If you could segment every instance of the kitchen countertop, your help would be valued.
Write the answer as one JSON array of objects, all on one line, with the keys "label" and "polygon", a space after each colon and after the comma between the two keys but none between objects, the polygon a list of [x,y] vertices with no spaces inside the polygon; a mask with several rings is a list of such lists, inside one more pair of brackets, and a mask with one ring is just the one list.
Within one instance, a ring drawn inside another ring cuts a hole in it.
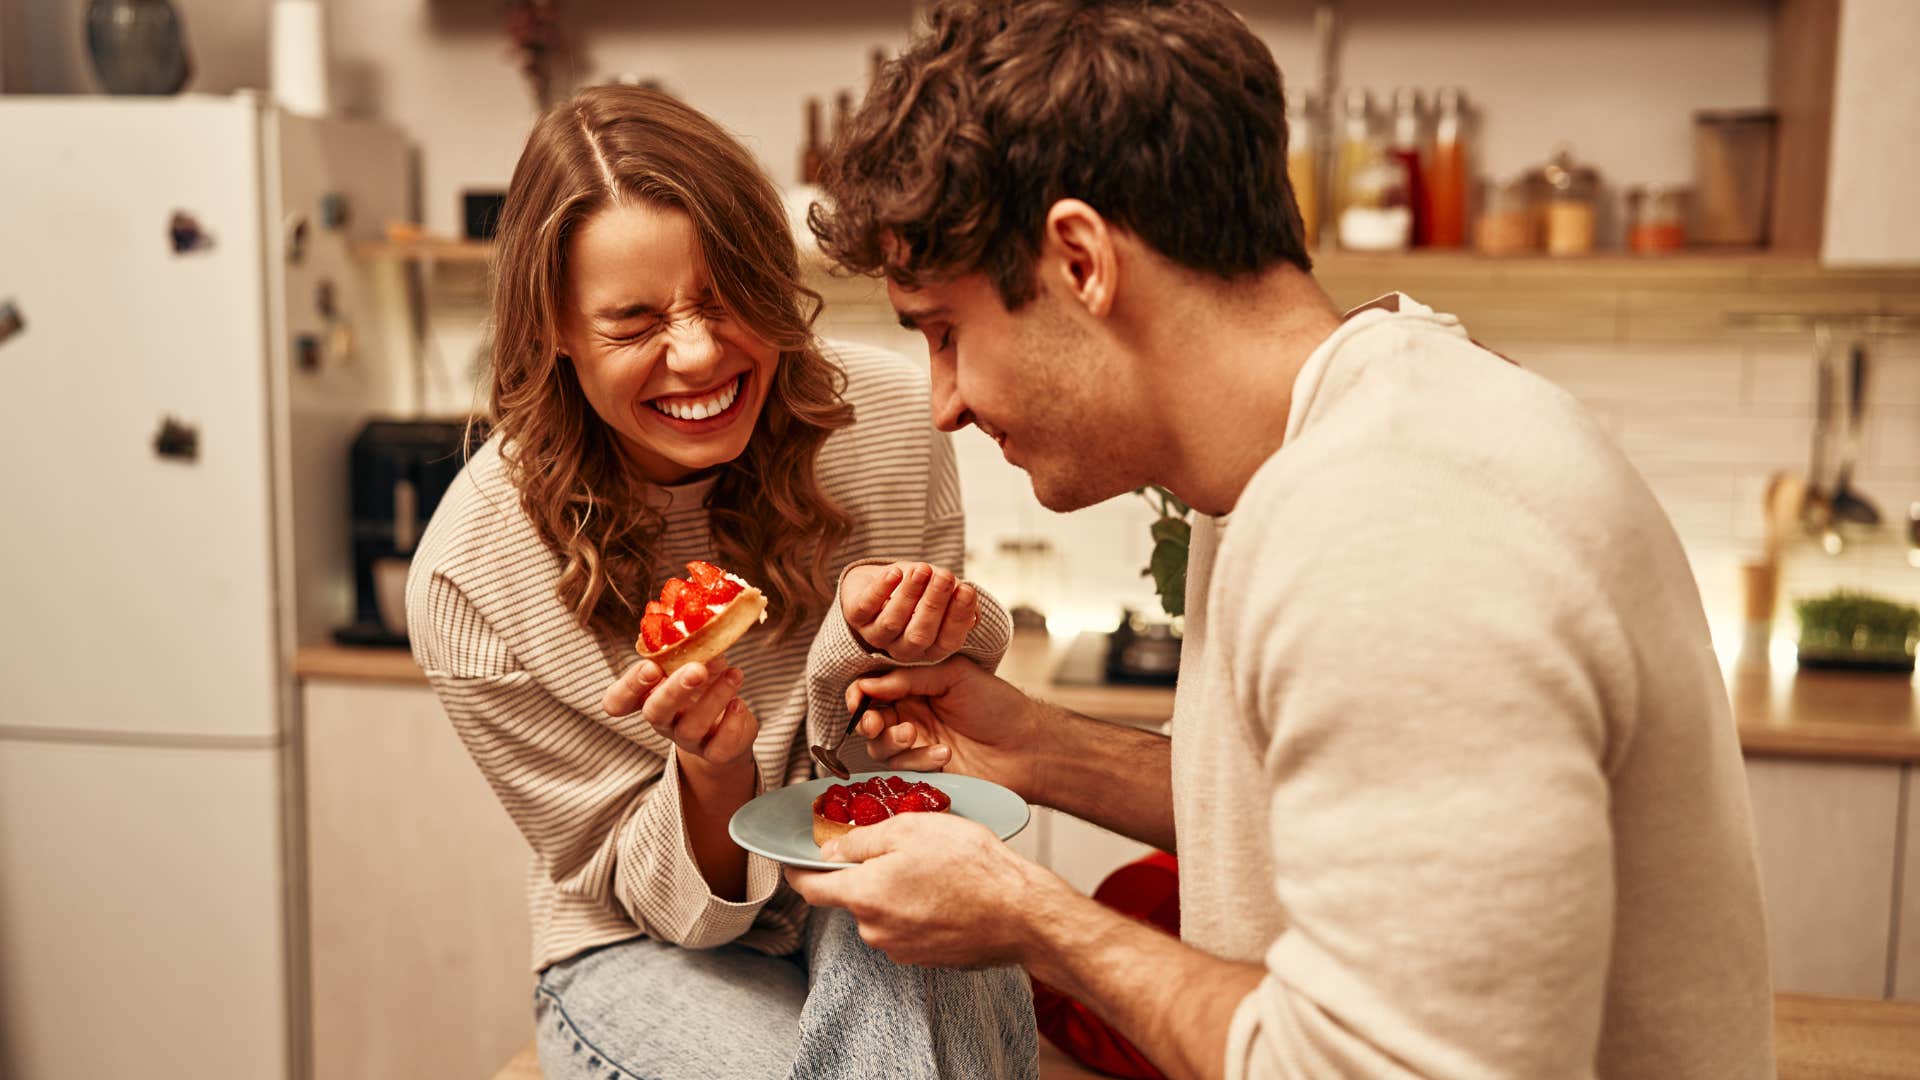
[{"label": "kitchen countertop", "polygon": [[[1755,756],[1920,764],[1920,698],[1912,678],[1800,671],[1788,660],[1757,666],[1738,657],[1725,657],[1729,692],[1744,754]],[[1173,700],[1172,689],[1134,686],[1099,686],[1058,683],[1052,678],[1059,648],[1042,634],[1017,633],[1000,674],[1028,693],[1082,714],[1135,727],[1160,728],[1171,718]],[[295,659],[295,676],[305,679],[341,679],[424,684],[424,678],[406,650],[325,645],[300,648]]]}]

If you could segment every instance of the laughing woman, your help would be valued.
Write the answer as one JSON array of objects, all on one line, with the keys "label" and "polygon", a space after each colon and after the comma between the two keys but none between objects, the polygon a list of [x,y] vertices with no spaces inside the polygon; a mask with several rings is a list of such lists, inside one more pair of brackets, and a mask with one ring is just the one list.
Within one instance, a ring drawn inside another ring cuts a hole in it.
[{"label": "laughing woman", "polygon": [[[547,1078],[1033,1076],[1035,1037],[1025,975],[1013,969],[953,973],[899,968],[863,944],[844,912],[809,912],[771,861],[735,846],[726,829],[732,813],[757,794],[811,776],[807,746],[844,724],[843,690],[852,677],[886,664],[937,661],[959,650],[990,668],[1005,650],[1011,626],[1000,606],[954,576],[963,548],[955,461],[945,436],[932,429],[925,370],[881,351],[823,344],[810,333],[819,298],[799,283],[797,255],[777,193],[741,147],[712,121],[662,93],[599,86],[547,114],[532,131],[510,183],[494,267],[491,434],[442,501],[414,559],[407,598],[414,651],[465,744],[534,852],[530,878],[539,1055]],[[633,650],[644,602],[688,561],[708,560],[747,578],[769,596],[771,619],[715,660],[662,673]]]}]

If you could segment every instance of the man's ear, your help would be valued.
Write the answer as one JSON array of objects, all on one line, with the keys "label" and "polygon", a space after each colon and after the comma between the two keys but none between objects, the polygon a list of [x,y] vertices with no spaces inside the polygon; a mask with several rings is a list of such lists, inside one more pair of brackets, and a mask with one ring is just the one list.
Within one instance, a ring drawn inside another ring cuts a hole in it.
[{"label": "man's ear", "polygon": [[1040,255],[1041,273],[1054,275],[1054,284],[1096,317],[1105,317],[1112,308],[1119,269],[1114,230],[1099,212],[1081,200],[1069,198],[1056,201],[1049,209],[1044,223]]}]

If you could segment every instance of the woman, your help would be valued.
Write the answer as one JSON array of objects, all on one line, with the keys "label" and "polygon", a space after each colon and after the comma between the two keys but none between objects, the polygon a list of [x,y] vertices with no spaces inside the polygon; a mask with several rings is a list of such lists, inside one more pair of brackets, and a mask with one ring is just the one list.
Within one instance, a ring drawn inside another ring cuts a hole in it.
[{"label": "woman", "polygon": [[[493,304],[492,434],[443,499],[413,561],[407,602],[415,653],[463,740],[535,853],[530,879],[539,1053],[547,1077],[1034,1075],[1031,1002],[1019,971],[940,972],[898,968],[864,945],[843,912],[809,914],[771,861],[734,846],[726,830],[732,813],[758,793],[811,776],[807,744],[840,736],[848,681],[889,662],[935,662],[958,650],[991,667],[1005,650],[1011,624],[999,606],[945,569],[961,563],[962,523],[954,461],[945,437],[931,428],[926,374],[879,350],[823,346],[810,335],[819,297],[799,284],[797,256],[777,194],[743,149],[707,118],[660,92],[613,86],[589,89],[536,124],[515,171],[498,233]],[[662,675],[651,661],[632,662],[642,605],[695,558],[741,574],[769,595],[771,617],[719,659]]]}]

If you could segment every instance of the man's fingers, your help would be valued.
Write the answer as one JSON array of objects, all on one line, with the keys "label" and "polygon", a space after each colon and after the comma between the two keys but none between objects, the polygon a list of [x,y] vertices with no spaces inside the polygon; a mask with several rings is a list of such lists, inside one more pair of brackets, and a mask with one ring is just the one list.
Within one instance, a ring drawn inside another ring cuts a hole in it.
[{"label": "man's fingers", "polygon": [[851,832],[830,840],[821,848],[823,856],[829,861],[853,863],[861,863],[895,850],[896,844],[894,837],[907,819],[903,816],[855,829]]},{"label": "man's fingers", "polygon": [[932,744],[904,750],[887,759],[884,763],[888,768],[916,772],[938,772],[944,770],[951,757],[951,750],[943,744]]},{"label": "man's fingers", "polygon": [[850,709],[861,693],[876,699],[876,703],[890,703],[909,697],[935,697],[953,686],[955,682],[966,674],[958,665],[972,663],[962,657],[953,657],[939,664],[917,667],[905,667],[857,680],[852,684],[849,695]]},{"label": "man's fingers", "polygon": [[900,722],[889,726],[867,738],[867,752],[876,762],[886,763],[902,752],[912,748],[919,736],[918,728],[911,722]]}]

